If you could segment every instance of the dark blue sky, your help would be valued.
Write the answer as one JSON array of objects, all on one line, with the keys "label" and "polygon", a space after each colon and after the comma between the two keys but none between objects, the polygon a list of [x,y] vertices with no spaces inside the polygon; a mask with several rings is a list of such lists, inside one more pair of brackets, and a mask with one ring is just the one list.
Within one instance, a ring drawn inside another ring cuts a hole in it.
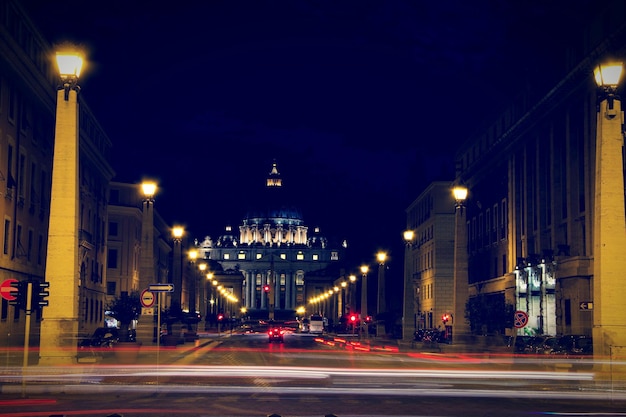
[{"label": "dark blue sky", "polygon": [[372,261],[377,249],[391,249],[396,271],[402,271],[402,233],[405,223],[404,210],[431,180],[452,180],[455,148],[501,107],[525,79],[540,85],[540,76],[554,67],[572,28],[580,24],[590,1],[466,1],[428,2],[416,0],[344,1],[263,0],[253,1],[221,0],[161,2],[111,0],[104,2],[22,0],[51,43],[71,40],[87,47],[89,61],[81,80],[82,98],[89,104],[114,144],[114,167],[119,181],[138,182],[145,176],[157,177],[160,185],[156,206],[167,222],[182,222],[199,239],[208,234],[215,238],[227,223],[236,226],[262,187],[274,159],[310,226],[321,226],[324,233],[348,239],[356,262]]}]

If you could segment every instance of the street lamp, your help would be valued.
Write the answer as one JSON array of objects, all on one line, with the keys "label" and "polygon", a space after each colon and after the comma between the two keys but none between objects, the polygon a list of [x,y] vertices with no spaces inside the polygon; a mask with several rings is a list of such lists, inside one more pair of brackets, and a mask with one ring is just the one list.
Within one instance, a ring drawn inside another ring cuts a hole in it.
[{"label": "street lamp", "polygon": [[[141,189],[143,196],[142,219],[142,235],[140,261],[139,282],[138,288],[140,292],[148,289],[151,283],[155,283],[154,234],[154,199],[157,189],[156,183],[149,180],[141,182]],[[138,320],[136,332],[137,340],[142,343],[151,340],[157,343],[158,334],[158,330],[154,325],[153,315],[143,313],[149,313],[142,309],[142,313]],[[161,304],[156,307],[162,309]],[[158,297],[159,301],[162,299]]]},{"label": "street lamp", "polygon": [[190,249],[188,252],[188,259],[191,266],[191,275],[189,280],[188,278],[189,288],[189,294],[188,307],[190,314],[196,311],[197,285],[196,278],[197,280],[196,263],[198,256],[198,251],[195,249]]},{"label": "street lamp", "polygon": [[406,341],[413,340],[413,336],[416,330],[415,313],[416,313],[415,286],[411,269],[411,249],[414,240],[415,234],[413,230],[406,230],[403,234],[405,245],[404,283],[404,292],[403,315],[402,323],[403,329],[403,340]]},{"label": "street lamp", "polygon": [[184,234],[184,228],[180,226],[174,226],[172,230],[173,242],[172,280],[174,288],[171,303],[171,307],[177,306],[178,309],[182,309],[182,238]]},{"label": "street lamp", "polygon": [[376,332],[377,336],[383,336],[386,334],[385,327],[385,319],[380,317],[384,317],[386,312],[386,304],[385,281],[385,263],[387,256],[386,252],[381,251],[376,254],[379,267],[378,268],[378,285],[377,308],[377,318],[376,322],[377,326]]},{"label": "street lamp", "polygon": [[623,117],[620,98],[617,93],[623,66],[621,62],[599,65],[594,72],[595,78],[600,91],[597,118],[593,231],[593,299],[594,303],[593,322],[593,354],[603,358],[613,358],[615,346],[626,346],[626,325],[621,318],[626,311],[623,300],[626,296],[626,289],[623,285],[623,274],[624,270],[623,253],[626,243],[626,232],[623,167]]},{"label": "street lamp", "polygon": [[198,296],[198,309],[197,311],[199,315],[204,316],[206,322],[206,306],[205,285],[206,281],[203,279],[206,275],[205,271],[207,270],[208,266],[205,262],[198,264],[198,268],[200,272],[196,281],[197,283],[199,295]]},{"label": "street lamp", "polygon": [[79,199],[79,129],[78,78],[82,69],[83,55],[71,47],[67,46],[56,54],[61,84],[57,92],[51,195],[45,277],[51,286],[48,306],[43,309],[40,334],[40,365],[57,365],[72,364],[77,361],[77,346],[74,339],[78,333],[79,289]]},{"label": "street lamp", "polygon": [[453,188],[452,192],[455,199],[455,228],[454,251],[454,267],[453,278],[454,284],[453,303],[454,309],[451,325],[446,324],[449,339],[453,342],[461,340],[469,334],[469,328],[465,319],[465,310],[469,295],[467,242],[466,213],[465,204],[468,194],[468,190],[465,186],[458,185]]},{"label": "street lamp", "polygon": [[[352,313],[356,311],[356,285],[352,286],[350,286],[348,290],[349,306],[349,312]],[[355,284],[357,279],[356,275],[352,274],[348,277],[350,284]]]},{"label": "street lamp", "polygon": [[370,268],[366,265],[362,265],[360,269],[362,274],[361,293],[361,314],[363,326],[363,329],[365,333],[364,337],[369,339],[368,323],[367,319],[368,315],[368,305],[367,301],[368,297],[367,292],[367,275]]}]

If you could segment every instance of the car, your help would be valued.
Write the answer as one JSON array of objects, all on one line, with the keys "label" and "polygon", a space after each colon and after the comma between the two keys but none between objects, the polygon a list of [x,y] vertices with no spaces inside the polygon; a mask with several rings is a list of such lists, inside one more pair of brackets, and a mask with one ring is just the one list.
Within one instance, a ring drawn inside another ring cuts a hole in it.
[{"label": "car", "polygon": [[91,337],[81,340],[79,346],[81,348],[112,348],[115,344],[119,342],[120,338],[119,333],[119,329],[115,328],[101,327],[96,329]]},{"label": "car", "polygon": [[269,339],[269,343],[276,342],[283,343],[284,341],[284,336],[285,330],[278,326],[270,326],[268,332]]}]

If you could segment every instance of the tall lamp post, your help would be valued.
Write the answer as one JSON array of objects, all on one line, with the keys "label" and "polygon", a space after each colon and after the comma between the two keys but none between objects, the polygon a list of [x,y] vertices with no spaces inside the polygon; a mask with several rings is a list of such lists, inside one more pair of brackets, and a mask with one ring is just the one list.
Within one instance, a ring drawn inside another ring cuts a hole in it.
[{"label": "tall lamp post", "polygon": [[198,299],[198,314],[206,321],[206,297],[205,293],[206,281],[206,271],[208,266],[205,262],[198,264],[198,268],[200,273],[197,279],[198,289],[199,294]]},{"label": "tall lamp post", "polygon": [[196,310],[197,286],[197,278],[196,263],[198,256],[198,251],[194,249],[190,249],[188,253],[188,257],[191,268],[191,279],[187,282],[189,282],[189,301],[188,305],[189,313],[194,313]]},{"label": "tall lamp post", "polygon": [[360,269],[362,274],[361,293],[361,318],[363,326],[364,336],[365,338],[369,338],[369,333],[367,317],[368,319],[368,306],[367,283],[367,275],[370,268],[366,265],[362,265]]},{"label": "tall lamp post", "polygon": [[602,358],[611,358],[616,354],[615,347],[622,350],[626,343],[626,324],[622,318],[626,312],[626,288],[623,284],[624,264],[624,248],[626,248],[626,231],[623,168],[623,116],[620,99],[616,92],[621,77],[623,65],[619,62],[598,66],[594,73],[597,84],[600,90],[597,118],[595,175],[594,220],[593,228],[594,234],[593,294],[594,299],[593,324],[593,355]]},{"label": "tall lamp post", "polygon": [[76,363],[77,349],[75,338],[78,332],[79,286],[79,126],[78,82],[83,62],[81,54],[69,48],[56,54],[61,83],[57,93],[57,99],[49,226],[45,276],[50,285],[49,305],[43,309],[43,317],[40,334],[40,365],[58,365]]},{"label": "tall lamp post", "polygon": [[403,305],[402,332],[402,337],[404,341],[412,341],[416,330],[416,326],[415,315],[416,311],[415,294],[415,286],[413,280],[413,275],[411,269],[411,249],[415,234],[413,230],[406,230],[403,235],[406,244],[404,270],[404,300]]},{"label": "tall lamp post", "polygon": [[461,186],[455,186],[452,191],[455,201],[455,228],[454,251],[454,270],[453,275],[454,287],[453,302],[454,310],[452,320],[452,327],[451,342],[458,342],[467,337],[469,333],[469,327],[465,319],[465,310],[469,295],[468,286],[468,269],[467,236],[465,203],[468,193],[468,188]]},{"label": "tall lamp post", "polygon": [[177,306],[177,308],[182,309],[182,238],[184,234],[184,228],[180,226],[174,226],[172,230],[173,242],[172,278],[173,286],[174,286],[171,305],[172,307]]},{"label": "tall lamp post", "polygon": [[386,252],[377,252],[378,270],[378,284],[377,307],[377,318],[376,322],[377,326],[376,331],[377,336],[384,336],[386,333],[386,322],[385,318],[386,308],[385,276],[385,263],[387,256]]},{"label": "tall lamp post", "polygon": [[[154,243],[154,198],[157,188],[156,182],[151,181],[142,181],[141,188],[144,197],[143,201],[142,216],[142,235],[140,260],[139,289],[140,292],[148,288],[151,283],[155,282]],[[154,315],[149,313],[148,309],[142,309],[142,313],[139,318],[136,331],[137,341],[144,343],[148,341],[157,342],[158,333],[154,323]],[[158,304],[157,308],[161,309],[163,307]]]}]

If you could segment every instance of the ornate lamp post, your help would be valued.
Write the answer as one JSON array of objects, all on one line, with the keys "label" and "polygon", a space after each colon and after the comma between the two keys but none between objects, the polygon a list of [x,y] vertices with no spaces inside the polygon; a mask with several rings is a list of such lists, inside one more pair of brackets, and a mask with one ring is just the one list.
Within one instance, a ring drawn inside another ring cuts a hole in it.
[{"label": "ornate lamp post", "polygon": [[369,339],[368,319],[368,306],[367,283],[367,275],[370,268],[366,265],[362,265],[360,269],[362,274],[361,293],[361,318],[363,325],[364,337]]},{"label": "ornate lamp post", "polygon": [[378,262],[378,284],[377,307],[377,319],[376,321],[377,325],[376,332],[377,336],[384,336],[386,333],[385,319],[381,319],[381,316],[385,316],[386,310],[386,303],[385,280],[385,263],[387,256],[386,252],[380,252],[377,253],[376,257]]},{"label": "ornate lamp post", "polygon": [[452,334],[450,335],[452,342],[457,342],[469,334],[469,328],[465,319],[465,310],[469,295],[468,288],[468,266],[467,243],[467,237],[465,201],[467,199],[468,189],[462,186],[455,186],[452,191],[455,199],[455,229],[454,252],[454,271],[453,276],[454,286],[453,303],[454,309],[451,328]]},{"label": "ornate lamp post", "polygon": [[172,294],[171,306],[177,306],[178,308],[182,308],[182,238],[184,234],[184,228],[180,226],[174,226],[172,230],[173,242],[172,280],[173,282],[174,290]]},{"label": "ornate lamp post", "polygon": [[403,235],[406,244],[404,270],[404,300],[403,304],[402,337],[404,341],[412,341],[416,328],[415,316],[416,312],[415,285],[413,281],[413,275],[411,269],[411,252],[410,254],[414,239],[414,230],[406,230]]},{"label": "ornate lamp post", "polygon": [[[141,185],[141,189],[144,197],[143,201],[142,216],[142,233],[140,263],[139,278],[139,290],[140,292],[148,288],[151,283],[155,283],[154,237],[154,198],[157,188],[156,182],[151,181],[144,181]],[[150,340],[157,343],[157,332],[158,330],[154,324],[154,316],[142,309],[142,313],[138,320],[136,332],[137,336],[137,341],[144,343]],[[162,309],[160,305],[156,308]]]},{"label": "ornate lamp post", "polygon": [[194,249],[190,249],[188,253],[188,257],[191,268],[191,276],[189,280],[189,302],[188,304],[189,312],[192,313],[196,311],[197,287],[197,278],[196,263],[198,256],[198,251]]},{"label": "ornate lamp post", "polygon": [[40,338],[40,365],[57,365],[76,363],[77,347],[74,339],[78,333],[79,285],[79,115],[78,93],[80,89],[78,83],[83,61],[82,55],[70,47],[56,54],[61,83],[57,93],[57,99],[50,214],[45,276],[50,285],[49,305],[43,309]]},{"label": "ornate lamp post", "polygon": [[626,231],[623,168],[623,116],[620,99],[616,92],[621,77],[623,65],[619,62],[598,66],[594,73],[597,84],[600,90],[597,118],[595,176],[595,183],[593,237],[594,244],[593,285],[594,308],[593,315],[593,355],[602,358],[611,358],[615,353],[611,347],[626,347],[626,325],[622,318],[626,312],[626,288],[623,284],[624,264],[623,258],[626,245]]}]

